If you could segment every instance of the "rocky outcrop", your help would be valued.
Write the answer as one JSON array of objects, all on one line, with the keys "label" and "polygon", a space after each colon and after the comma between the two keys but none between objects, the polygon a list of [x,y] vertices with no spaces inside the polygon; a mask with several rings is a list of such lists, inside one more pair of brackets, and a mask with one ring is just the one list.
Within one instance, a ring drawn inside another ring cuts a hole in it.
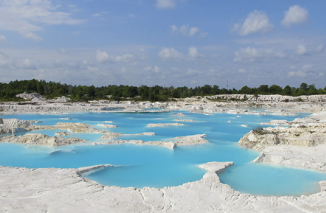
[{"label": "rocky outcrop", "polygon": [[178,114],[174,114],[173,116],[177,117],[181,117],[186,115],[182,113],[176,113]]},{"label": "rocky outcrop", "polygon": [[217,162],[213,161],[215,162],[209,162],[204,164],[200,164],[198,167],[202,169],[204,169],[210,172],[213,172],[217,174],[220,174],[226,171],[227,168],[234,165],[234,163],[232,162]]},{"label": "rocky outcrop", "polygon": [[27,128],[31,126],[31,122],[26,120],[12,119],[4,119],[3,122],[4,125],[12,128]]},{"label": "rocky outcrop", "polygon": [[107,128],[116,128],[117,126],[117,125],[103,124],[97,124],[100,126]]},{"label": "rocky outcrop", "polygon": [[[207,136],[204,134],[200,134],[196,135],[179,137],[175,137],[172,141],[149,141],[145,142],[141,140],[110,140],[106,142],[97,142],[92,144],[94,145],[107,144],[111,145],[116,144],[122,144],[129,143],[127,144],[146,145],[151,145],[162,146],[170,149],[174,149],[177,146],[195,145],[208,143],[208,141],[203,138],[203,137]],[[112,139],[114,138],[115,134],[120,134],[118,133],[112,133],[105,135],[101,138],[103,139],[107,138]],[[142,133],[145,134],[153,134],[151,133]]]},{"label": "rocky outcrop", "polygon": [[86,141],[75,137],[69,138],[65,138],[60,136],[56,136],[52,137],[42,134],[37,134],[39,133],[34,134],[26,133],[28,134],[17,136],[13,135],[9,136],[5,136],[0,138],[0,142],[13,143],[19,143],[29,145],[41,145],[52,146],[56,147],[57,146],[61,146],[78,143],[82,143]]},{"label": "rocky outcrop", "polygon": [[66,103],[67,102],[71,100],[71,99],[64,96],[60,97],[59,97],[54,100],[57,102]]},{"label": "rocky outcrop", "polygon": [[263,95],[259,94],[256,98],[254,95],[237,94],[233,94],[231,95],[221,95],[209,96],[208,99],[213,100],[230,100],[228,101],[237,100],[259,102],[301,102],[305,101],[316,102],[326,102],[326,95],[315,95],[305,96],[307,95],[301,96],[292,97],[294,96],[273,95]]},{"label": "rocky outcrop", "polygon": [[178,123],[151,123],[146,126],[148,127],[158,127],[173,126],[184,126],[184,124]]},{"label": "rocky outcrop", "polygon": [[181,122],[196,122],[194,120],[188,119],[174,119],[174,121]]},{"label": "rocky outcrop", "polygon": [[71,135],[67,132],[57,132],[56,131],[55,136],[68,136]]},{"label": "rocky outcrop", "polygon": [[96,142],[92,144],[95,145],[101,145],[105,144],[110,145],[123,144],[127,144],[144,145],[149,145],[162,146],[173,150],[175,147],[176,146],[175,143],[168,141],[165,142],[161,141],[151,141],[145,142],[141,140],[110,140],[106,142]]},{"label": "rocky outcrop", "polygon": [[153,132],[147,132],[135,134],[125,134],[110,132],[107,133],[100,138],[103,139],[114,139],[120,136],[139,136],[141,135],[152,136],[156,134]]},{"label": "rocky outcrop", "polygon": [[196,134],[198,135],[185,136],[172,138],[175,140],[173,141],[172,142],[177,146],[193,145],[209,143],[204,137],[206,137],[206,134]]},{"label": "rocky outcrop", "polygon": [[254,149],[258,151],[262,151],[265,147],[269,146],[282,145],[309,146],[307,147],[315,146],[318,144],[326,143],[326,126],[323,124],[319,124],[319,125],[307,127],[304,126],[296,128],[284,128],[280,127],[274,128],[267,128],[263,129],[253,130],[248,133],[239,141],[239,145],[243,146],[247,148]]},{"label": "rocky outcrop", "polygon": [[18,94],[15,96],[26,100],[28,100],[29,99],[33,101],[43,101],[45,100],[43,96],[37,93],[31,93],[23,92],[25,93]]},{"label": "rocky outcrop", "polygon": [[269,146],[264,148],[261,154],[253,161],[256,163],[271,163],[279,165],[309,169],[318,170],[316,171],[326,172],[326,160],[325,156],[326,150],[326,144],[321,144],[316,146],[310,147],[295,146],[291,145]]},{"label": "rocky outcrop", "polygon": [[107,133],[100,138],[103,139],[114,139],[124,134],[119,133],[109,132]]},{"label": "rocky outcrop", "polygon": [[31,121],[22,120],[16,119],[1,119],[2,123],[1,125],[0,123],[0,135],[7,134],[11,134],[24,132],[28,131],[28,129],[32,127]]},{"label": "rocky outcrop", "polygon": [[[71,132],[78,133],[98,133],[105,134],[108,132],[104,130],[100,130],[96,129],[90,127],[90,125],[82,123],[78,123],[62,122],[58,122],[57,124],[53,126],[48,126],[44,128],[57,129],[66,130]],[[43,126],[39,127],[42,128],[42,127]]]},{"label": "rocky outcrop", "polygon": [[260,151],[262,153],[253,161],[257,163],[270,163],[287,166],[306,168],[326,172],[326,159],[324,156],[326,152],[326,121],[325,123],[326,112],[318,112],[320,113],[315,113],[309,117],[305,118],[298,118],[292,121],[276,120],[269,122],[268,124],[288,126],[288,128],[284,127],[266,128],[257,129],[252,131],[247,134],[239,141],[239,145]]}]

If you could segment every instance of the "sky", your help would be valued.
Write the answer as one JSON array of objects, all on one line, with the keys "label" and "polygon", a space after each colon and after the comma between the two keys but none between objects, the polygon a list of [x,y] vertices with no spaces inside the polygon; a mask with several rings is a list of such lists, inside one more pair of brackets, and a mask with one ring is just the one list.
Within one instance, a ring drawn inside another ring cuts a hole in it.
[{"label": "sky", "polygon": [[183,86],[192,87],[210,85],[240,89],[244,86],[255,87],[262,85],[272,85],[300,87],[300,83],[315,84],[317,88],[324,88],[326,84],[326,1],[288,0],[234,0],[230,1],[216,0],[0,0],[0,82],[34,79],[59,82],[73,85],[104,86],[110,85],[155,86]]}]

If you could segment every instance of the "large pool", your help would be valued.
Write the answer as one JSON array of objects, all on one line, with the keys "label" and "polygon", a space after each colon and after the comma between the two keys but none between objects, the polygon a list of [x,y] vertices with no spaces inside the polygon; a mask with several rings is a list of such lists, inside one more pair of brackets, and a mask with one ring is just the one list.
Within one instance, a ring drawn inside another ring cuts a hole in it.
[{"label": "large pool", "polygon": [[[206,134],[209,144],[178,147],[172,150],[163,147],[149,146],[139,146],[131,144],[111,145],[102,145],[92,146],[91,142],[100,142],[102,134],[71,134],[74,136],[86,139],[88,143],[55,148],[4,143],[0,144],[0,165],[33,168],[45,168],[49,167],[64,168],[74,168],[104,164],[111,164],[116,166],[106,168],[88,175],[86,177],[105,185],[112,185],[126,187],[155,187],[176,186],[184,183],[201,179],[206,171],[197,167],[198,164],[214,161],[233,161],[235,165],[219,176],[222,182],[228,184],[236,190],[257,195],[297,195],[313,193],[319,190],[317,182],[326,179],[326,174],[306,170],[251,163],[260,153],[242,148],[237,143],[242,136],[257,126],[261,126],[260,122],[265,122],[275,119],[281,119],[292,120],[303,115],[293,116],[249,115],[219,114],[206,115],[202,114],[195,114],[182,111],[186,116],[182,117],[171,116],[181,111],[155,113],[150,112],[136,113],[76,113],[56,115],[42,115],[34,114],[6,115],[0,116],[4,119],[13,118],[28,120],[39,120],[44,122],[40,125],[53,125],[59,122],[80,122],[92,125],[96,128],[103,129],[103,127],[96,125],[108,120],[119,127],[107,130],[114,132],[129,134],[148,132],[155,132],[155,136],[122,136],[117,139],[137,139],[145,141],[168,140],[174,137],[198,134]],[[195,122],[181,122],[186,126],[146,127],[150,123],[170,123],[177,118],[197,121]],[[42,130],[37,132],[53,136],[57,132],[63,130]],[[70,120],[63,120],[59,118],[73,118]],[[249,125],[246,128],[240,125]]]}]

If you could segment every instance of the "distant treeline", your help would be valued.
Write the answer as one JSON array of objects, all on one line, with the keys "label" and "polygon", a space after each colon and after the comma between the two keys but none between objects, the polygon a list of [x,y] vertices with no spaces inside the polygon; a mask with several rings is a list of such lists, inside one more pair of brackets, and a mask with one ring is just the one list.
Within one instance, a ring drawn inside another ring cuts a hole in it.
[{"label": "distant treeline", "polygon": [[105,99],[122,100],[128,98],[141,100],[158,101],[166,101],[172,98],[182,98],[194,96],[200,96],[224,94],[277,94],[293,96],[322,94],[326,94],[326,87],[323,89],[317,89],[314,84],[308,85],[306,83],[302,83],[299,88],[291,87],[288,85],[283,88],[277,85],[267,86],[269,85],[262,85],[257,88],[252,88],[245,86],[238,90],[234,88],[230,89],[220,88],[216,85],[205,85],[201,87],[190,88],[186,87],[180,87],[174,88],[173,86],[167,87],[158,86],[158,85],[150,87],[143,85],[139,87],[123,85],[111,85],[99,87],[91,86],[80,86],[63,84],[59,82],[48,81],[31,79],[33,80],[12,81],[8,83],[0,83],[0,100],[4,101],[19,100],[15,96],[20,93],[27,92],[36,92],[47,98],[53,98],[63,96],[68,96],[74,101],[84,101],[98,99]]}]

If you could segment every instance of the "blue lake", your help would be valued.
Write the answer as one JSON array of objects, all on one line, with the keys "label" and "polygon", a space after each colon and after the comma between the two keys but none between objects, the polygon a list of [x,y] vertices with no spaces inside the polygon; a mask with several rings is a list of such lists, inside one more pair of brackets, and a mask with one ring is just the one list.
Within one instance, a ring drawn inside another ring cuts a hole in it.
[{"label": "blue lake", "polygon": [[[251,163],[260,153],[242,148],[237,143],[243,135],[258,126],[263,126],[259,123],[277,119],[292,120],[303,115],[296,116],[246,115],[220,114],[207,115],[182,112],[187,116],[181,117],[172,117],[179,112],[143,113],[76,113],[57,115],[34,115],[30,114],[12,115],[2,115],[2,119],[15,118],[26,120],[39,120],[44,122],[39,125],[53,125],[59,122],[80,122],[92,125],[96,129],[106,129],[98,125],[110,120],[118,128],[108,129],[109,131],[130,134],[146,132],[155,132],[155,136],[122,136],[117,139],[128,140],[134,139],[146,141],[168,140],[174,137],[198,134],[206,134],[209,144],[178,147],[173,151],[163,147],[149,146],[139,146],[130,144],[112,145],[102,145],[92,146],[91,142],[100,142],[102,134],[70,134],[74,136],[87,140],[87,144],[77,144],[63,147],[53,148],[4,143],[0,144],[0,165],[33,168],[45,168],[49,167],[64,168],[74,168],[104,164],[116,165],[85,176],[104,185],[113,185],[125,187],[133,186],[138,188],[147,186],[154,187],[176,186],[187,182],[200,180],[206,171],[198,168],[198,164],[214,161],[232,161],[236,164],[220,176],[221,181],[242,192],[260,195],[297,195],[313,193],[319,190],[317,182],[326,179],[326,174],[306,170]],[[156,127],[152,128],[146,127],[150,123],[172,123],[175,118],[184,119],[191,119],[197,122],[182,122],[185,126]],[[37,132],[52,136],[57,132],[63,130],[42,130]],[[73,118],[70,120],[63,120],[59,118]],[[249,127],[241,127],[242,123]]]}]

